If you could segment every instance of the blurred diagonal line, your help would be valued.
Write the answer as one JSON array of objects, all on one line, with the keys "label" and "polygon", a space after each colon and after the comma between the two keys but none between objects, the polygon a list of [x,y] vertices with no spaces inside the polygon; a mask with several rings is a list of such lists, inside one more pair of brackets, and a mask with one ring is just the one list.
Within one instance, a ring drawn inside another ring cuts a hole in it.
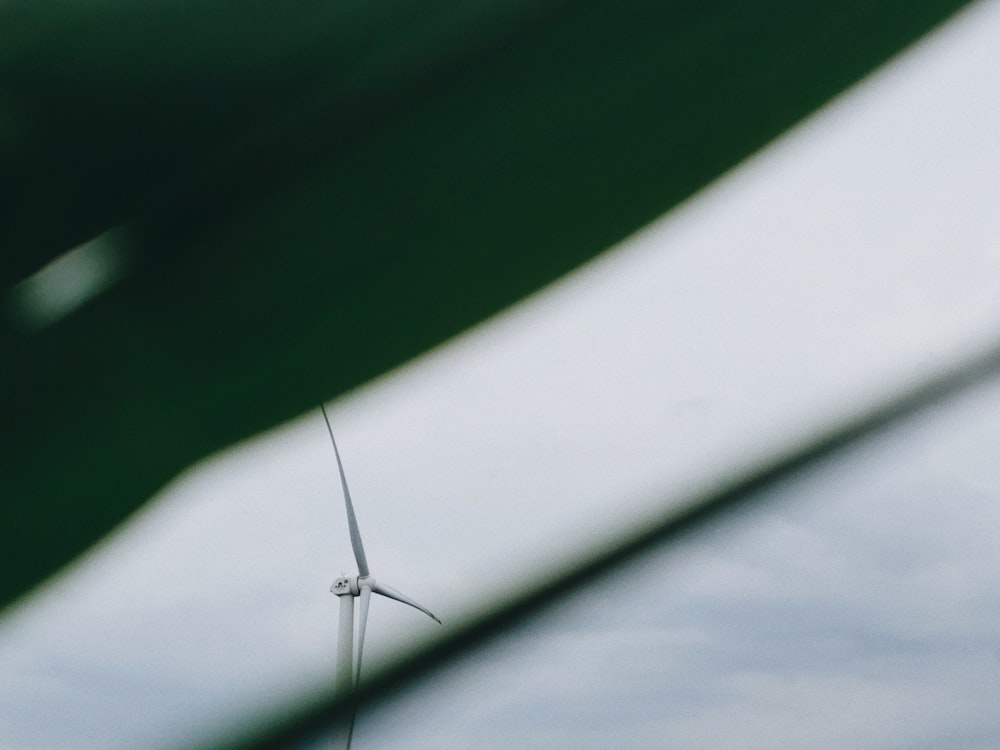
[{"label": "blurred diagonal line", "polygon": [[[273,718],[235,742],[221,746],[234,750],[261,750],[288,747],[315,737],[324,729],[356,709],[369,709],[485,646],[516,627],[562,603],[587,586],[594,585],[645,555],[660,552],[689,534],[705,529],[740,510],[752,509],[768,499],[766,490],[807,470],[866,439],[871,438],[993,376],[1000,374],[1000,338],[991,346],[880,403],[802,441],[795,447],[746,471],[721,479],[713,486],[669,504],[665,513],[612,537],[604,547],[585,559],[577,559],[529,591],[507,596],[490,611],[473,618],[363,682],[353,697],[339,697],[331,691],[300,706],[296,712]],[[203,747],[221,747],[217,742]]]}]

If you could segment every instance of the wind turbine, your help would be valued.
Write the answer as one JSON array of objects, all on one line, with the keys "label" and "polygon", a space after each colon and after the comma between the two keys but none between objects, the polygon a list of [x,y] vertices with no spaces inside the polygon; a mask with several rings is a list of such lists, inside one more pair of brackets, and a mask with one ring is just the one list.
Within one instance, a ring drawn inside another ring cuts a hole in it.
[{"label": "wind turbine", "polygon": [[[440,620],[426,608],[394,589],[377,581],[370,573],[341,458],[324,405],[320,406],[334,449],[342,485],[351,542],[359,574],[355,576],[340,575],[333,583],[330,590],[339,597],[340,606],[335,687],[338,694],[345,694],[352,690],[360,678],[364,639],[371,595],[375,593],[408,605],[424,613],[440,624]],[[349,749],[355,716],[353,712],[341,736],[335,738],[335,748]],[[354,654],[354,597],[360,598],[356,660]]]}]

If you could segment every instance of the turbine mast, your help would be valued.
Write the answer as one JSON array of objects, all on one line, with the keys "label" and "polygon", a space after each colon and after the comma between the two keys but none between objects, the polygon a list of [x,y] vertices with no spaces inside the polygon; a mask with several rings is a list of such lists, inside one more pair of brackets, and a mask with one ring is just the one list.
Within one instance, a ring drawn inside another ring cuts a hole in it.
[{"label": "turbine mast", "polygon": [[340,607],[335,684],[335,689],[338,694],[343,695],[351,691],[354,686],[353,672],[354,614],[354,595],[349,591],[338,594]]}]

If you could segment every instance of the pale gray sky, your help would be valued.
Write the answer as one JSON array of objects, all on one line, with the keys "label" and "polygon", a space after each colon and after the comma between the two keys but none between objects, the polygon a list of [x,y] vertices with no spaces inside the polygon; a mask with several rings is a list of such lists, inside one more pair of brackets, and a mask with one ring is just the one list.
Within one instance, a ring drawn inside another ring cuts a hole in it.
[{"label": "pale gray sky", "polygon": [[[1000,332],[1000,99],[1000,3],[975,6],[925,44],[833,103],[792,133],[608,255],[472,332],[332,404],[331,410],[373,573],[453,622],[516,581],[580,551],[588,541],[637,522],[678,491],[779,449],[788,441],[943,364]],[[719,748],[824,746],[986,748],[1000,736],[995,701],[1000,653],[997,595],[1000,474],[994,468],[995,387],[781,490],[792,499],[626,575],[620,587],[604,585],[375,717],[360,718],[355,747],[589,747],[670,745]],[[194,467],[165,489],[149,508],[77,567],[0,623],[0,747],[37,749],[165,747],[229,717],[234,721],[332,676],[338,604],[327,588],[336,573],[353,570],[335,466],[318,410]],[[409,609],[379,599],[373,605],[365,654],[375,664],[438,628]]]},{"label": "pale gray sky", "polygon": [[537,622],[375,717],[362,717],[356,730],[358,744],[386,749],[447,747],[544,748],[572,743],[575,748],[637,747],[750,748],[854,747],[873,748],[993,748],[1000,734],[1000,632],[1000,546],[1000,510],[995,499],[1000,477],[992,448],[1000,434],[1000,379],[948,407],[886,435],[774,492],[773,504],[601,584],[552,616]]}]

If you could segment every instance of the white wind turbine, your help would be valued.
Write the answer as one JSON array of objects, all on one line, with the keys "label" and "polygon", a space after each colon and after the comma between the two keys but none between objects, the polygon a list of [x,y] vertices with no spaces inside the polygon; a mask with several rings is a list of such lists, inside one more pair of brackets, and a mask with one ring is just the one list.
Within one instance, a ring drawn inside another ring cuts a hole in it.
[{"label": "white wind turbine", "polygon": [[[401,602],[421,611],[440,624],[440,620],[426,608],[392,588],[375,580],[370,574],[343,466],[325,407],[320,405],[334,449],[342,484],[351,542],[358,570],[358,576],[339,576],[331,586],[331,591],[339,597],[340,608],[335,687],[338,693],[343,694],[353,689],[360,677],[365,632],[371,594],[375,593]],[[353,713],[342,734],[335,739],[335,748],[350,748],[354,718]],[[360,597],[360,606],[356,660],[354,654],[354,597]]]}]

